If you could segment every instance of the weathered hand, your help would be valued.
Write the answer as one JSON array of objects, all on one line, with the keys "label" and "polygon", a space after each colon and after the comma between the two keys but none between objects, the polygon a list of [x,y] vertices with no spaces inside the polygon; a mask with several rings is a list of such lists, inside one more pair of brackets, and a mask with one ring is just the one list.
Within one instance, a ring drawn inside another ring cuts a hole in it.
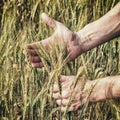
[{"label": "weathered hand", "polygon": [[[57,104],[61,106],[61,111],[65,111],[67,106],[69,102],[70,97],[73,89],[73,82],[75,77],[73,76],[61,76],[60,80],[61,82],[62,91],[61,95],[59,92],[58,85],[56,84],[54,84],[54,87],[53,96],[56,100]],[[88,81],[90,84],[85,85],[85,87],[84,91],[81,92],[81,77],[78,81],[76,86],[74,90],[75,94],[74,99],[68,111],[70,111],[77,110],[79,106],[85,103],[86,102],[86,98],[88,90],[89,87],[90,89],[91,81]]]},{"label": "weathered hand", "polygon": [[[100,101],[105,99],[107,98],[111,98],[111,92],[110,88],[111,82],[113,80],[109,80],[109,78],[105,78],[91,81],[90,80],[86,81],[86,83],[83,90],[82,91],[81,93],[81,86],[82,82],[81,79],[82,79],[81,77],[78,81],[74,90],[75,90],[75,94],[73,102],[72,102],[70,107],[68,111],[73,111],[78,109],[78,107],[84,104],[85,104],[85,103],[87,99],[86,99],[88,95],[89,90],[90,92],[91,85],[94,86],[91,94],[90,95],[89,99],[88,100],[92,102]],[[61,76],[60,80],[61,82],[62,91],[60,95],[59,91],[58,86],[59,85],[55,84],[54,85],[53,97],[56,99],[56,103],[61,106],[61,111],[65,111],[67,106],[69,102],[70,97],[73,89],[72,88],[73,86],[74,76]]]},{"label": "weathered hand", "polygon": [[62,45],[63,42],[63,40],[67,47],[67,51],[69,55],[70,53],[70,58],[68,59],[72,60],[76,58],[81,52],[79,44],[79,38],[77,34],[72,32],[73,31],[71,31],[61,23],[54,20],[49,17],[48,17],[44,12],[41,16],[44,23],[45,23],[54,29],[54,32],[50,37],[40,41],[40,42],[38,42],[32,43],[27,45],[27,48],[30,54],[30,59],[32,63],[32,66],[38,68],[38,67],[42,67],[43,65],[40,59],[34,49],[35,48],[39,48],[37,47],[39,43],[41,42],[42,44],[47,51],[49,51],[49,46],[50,44],[57,45],[55,44]]}]

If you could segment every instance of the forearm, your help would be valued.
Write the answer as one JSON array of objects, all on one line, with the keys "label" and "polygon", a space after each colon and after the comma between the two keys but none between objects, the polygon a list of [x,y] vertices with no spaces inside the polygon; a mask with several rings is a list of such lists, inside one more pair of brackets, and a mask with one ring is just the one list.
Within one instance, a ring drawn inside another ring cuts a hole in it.
[{"label": "forearm", "polygon": [[102,78],[98,79],[92,82],[97,84],[95,86],[94,88],[90,98],[91,101],[99,101],[107,99],[120,97],[120,76],[109,76],[111,77]]},{"label": "forearm", "polygon": [[112,39],[116,37],[120,36],[120,1],[116,6],[105,15],[99,19],[85,26],[84,28],[77,32],[77,34],[79,37],[80,38],[79,41],[80,46],[83,52],[87,51],[95,47]]},{"label": "forearm", "polygon": [[111,87],[112,95],[113,98],[118,97],[120,97],[120,76],[115,76],[113,79],[113,86]]}]

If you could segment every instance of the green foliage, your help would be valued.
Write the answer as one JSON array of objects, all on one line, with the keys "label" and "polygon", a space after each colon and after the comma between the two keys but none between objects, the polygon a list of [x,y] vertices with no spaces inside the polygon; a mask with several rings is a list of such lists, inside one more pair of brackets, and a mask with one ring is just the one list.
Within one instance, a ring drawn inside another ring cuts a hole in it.
[{"label": "green foliage", "polygon": [[[86,104],[80,107],[77,111],[64,114],[59,111],[61,109],[57,105],[52,97],[53,84],[56,82],[59,86],[59,90],[61,91],[61,87],[59,83],[59,78],[61,74],[70,75],[76,75],[74,86],[79,76],[84,76],[83,87],[86,78],[93,79],[102,77],[112,75],[120,74],[120,47],[119,38],[115,40],[98,47],[84,54],[74,61],[66,64],[65,53],[65,47],[61,48],[57,47],[53,50],[51,45],[50,55],[49,56],[40,44],[39,48],[40,48],[38,52],[41,57],[42,55],[42,61],[45,67],[38,69],[32,68],[29,60],[29,56],[25,48],[25,45],[32,42],[39,41],[47,37],[52,34],[53,30],[44,24],[41,20],[40,16],[42,12],[45,12],[55,19],[65,24],[69,28],[73,31],[77,31],[78,30],[87,24],[97,19],[103,15],[113,7],[119,0],[43,0],[4,0],[0,5],[0,20],[1,24],[0,29],[0,90],[0,119],[3,120],[48,120],[78,120],[80,117],[80,120],[113,120],[120,119],[120,111],[119,102],[112,102],[108,100],[104,102],[90,103],[90,105]],[[81,74],[84,69],[85,74]]]}]

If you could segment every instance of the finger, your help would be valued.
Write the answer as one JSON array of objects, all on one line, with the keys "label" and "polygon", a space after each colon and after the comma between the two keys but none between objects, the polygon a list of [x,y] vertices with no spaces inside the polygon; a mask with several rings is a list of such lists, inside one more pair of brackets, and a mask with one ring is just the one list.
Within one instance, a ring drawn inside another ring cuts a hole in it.
[{"label": "finger", "polygon": [[27,50],[31,49],[35,50],[33,49],[39,49],[39,44],[42,44],[45,49],[47,50],[49,46],[52,41],[52,37],[49,37],[45,39],[38,42],[31,43],[26,45],[26,49],[29,49]]},{"label": "finger", "polygon": [[58,84],[54,84],[53,87],[53,93],[55,93],[59,92],[59,89]]},{"label": "finger", "polygon": [[68,91],[67,89],[64,91],[62,91],[62,94],[61,98],[64,99],[68,99],[71,95],[71,90],[70,92],[68,88]]},{"label": "finger", "polygon": [[40,68],[44,66],[43,65],[42,62],[35,62],[37,63],[32,63],[32,67],[36,68]]},{"label": "finger", "polygon": [[41,17],[44,23],[45,23],[55,29],[56,28],[56,24],[55,20],[54,20],[47,15],[48,14],[42,13]]},{"label": "finger", "polygon": [[71,112],[69,111],[74,111],[78,109],[78,107],[76,106],[71,106],[68,111]]},{"label": "finger", "polygon": [[56,102],[57,104],[64,107],[68,105],[67,104],[69,103],[69,100],[67,99],[57,99]]},{"label": "finger", "polygon": [[75,101],[77,102],[73,102],[71,106],[74,107],[79,106],[83,104],[83,101]]},{"label": "finger", "polygon": [[[79,106],[70,106],[68,110],[70,113],[70,111],[74,111],[78,109]],[[66,111],[67,107],[68,106],[61,106],[61,111],[64,112]]]},{"label": "finger", "polygon": [[69,107],[68,111],[71,112],[69,111],[73,111],[77,110],[80,105],[83,105],[78,101],[74,102],[76,103],[71,103],[73,104]]},{"label": "finger", "polygon": [[56,102],[60,107],[62,104],[62,100],[61,99],[57,99]]},{"label": "finger", "polygon": [[[63,91],[66,90],[64,91],[68,90],[69,91],[68,85],[70,87],[71,87],[69,82],[67,83],[66,83],[61,86]],[[53,93],[59,92],[59,89],[58,84],[54,84],[53,87]]]},{"label": "finger", "polygon": [[37,56],[30,56],[30,61],[34,63],[40,62],[41,61],[39,57]]},{"label": "finger", "polygon": [[62,99],[62,102],[61,100],[62,104],[60,105],[64,106],[67,106],[69,102],[69,99]]},{"label": "finger", "polygon": [[[62,93],[63,97],[62,95],[63,99],[66,94],[67,94],[66,91],[69,89],[67,88],[69,84],[66,85],[62,85],[62,91],[63,89]],[[55,93],[59,92],[59,89],[58,84],[54,84],[53,87],[53,93]],[[65,88],[65,91],[64,90]]]},{"label": "finger", "polygon": [[61,75],[60,78],[61,83],[62,83],[68,80],[69,76]]},{"label": "finger", "polygon": [[39,42],[33,42],[35,43],[27,44],[26,47],[28,49],[35,49],[36,48],[37,50]]},{"label": "finger", "polygon": [[65,112],[66,111],[66,107],[68,106],[62,106],[61,108],[61,112]]},{"label": "finger", "polygon": [[[82,102],[81,102],[78,100],[73,101],[71,106],[69,107],[68,111],[74,111],[78,109],[79,107],[80,106],[84,104],[85,104],[85,100],[84,98]],[[57,104],[61,106],[61,110],[62,112],[66,111],[66,108],[69,102],[69,100],[67,99],[62,100],[58,99],[60,100],[56,100]]]},{"label": "finger", "polygon": [[60,77],[60,81],[63,82],[67,80],[68,78],[68,76],[62,75]]},{"label": "finger", "polygon": [[[60,81],[62,84],[61,83],[62,90],[66,89],[65,90],[70,88],[72,86],[72,82],[67,79],[70,78],[72,79],[72,76],[68,77],[68,76],[61,75],[60,77]],[[58,92],[59,90],[58,84],[54,84],[53,88],[53,92]]]},{"label": "finger", "polygon": [[61,99],[61,96],[59,92],[55,93],[53,93],[53,98],[57,99]]},{"label": "finger", "polygon": [[27,49],[28,53],[32,56],[38,56],[38,55],[35,50],[31,49]]},{"label": "finger", "polygon": [[[78,106],[70,106],[69,110],[68,108],[69,113],[70,111],[74,111],[78,109]],[[61,112],[65,112],[67,107],[68,106],[62,106],[61,108]]]},{"label": "finger", "polygon": [[61,75],[60,80],[61,82],[70,81],[74,80],[75,77],[73,76],[69,76]]},{"label": "finger", "polygon": [[73,107],[78,107],[86,103],[86,99],[82,99],[84,100],[79,100],[73,101],[72,105],[70,106]]},{"label": "finger", "polygon": [[62,85],[62,90],[64,90],[68,89],[68,91],[72,91],[73,89],[73,82],[74,78],[70,77],[68,78],[70,79],[68,79],[60,85]]}]

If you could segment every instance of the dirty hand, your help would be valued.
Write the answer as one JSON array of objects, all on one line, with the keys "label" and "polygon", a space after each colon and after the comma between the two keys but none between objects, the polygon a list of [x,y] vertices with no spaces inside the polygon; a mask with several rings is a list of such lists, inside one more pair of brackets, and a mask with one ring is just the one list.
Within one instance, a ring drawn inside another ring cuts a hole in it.
[{"label": "dirty hand", "polygon": [[[78,107],[86,103],[89,92],[92,87],[93,87],[93,88],[88,100],[92,102],[95,102],[107,99],[107,98],[111,98],[111,89],[110,91],[111,87],[110,89],[111,81],[113,81],[108,79],[110,78],[105,78],[93,80],[94,81],[87,80],[83,90],[81,92],[82,81],[80,77],[74,89],[75,94],[74,92],[74,96],[75,95],[70,107],[69,107],[68,111],[73,111],[78,109]],[[58,85],[56,84],[54,84],[53,97],[54,98],[55,98],[57,104],[61,107],[61,111],[63,112],[66,111],[66,108],[69,102],[70,98],[73,88],[74,76],[61,76],[60,80],[61,84],[61,88],[62,90],[61,95],[58,88]]]},{"label": "dirty hand", "polygon": [[[75,77],[73,76],[61,76],[60,80],[62,89],[61,95],[59,92],[58,86],[59,85],[55,84],[54,85],[53,97],[56,99],[56,103],[61,106],[61,111],[63,112],[65,111],[70,99],[73,88],[73,84]],[[68,111],[73,111],[78,109],[78,107],[86,102],[86,98],[89,87],[90,89],[91,81],[87,81],[90,83],[86,85],[85,84],[85,88],[81,93],[81,78],[80,78],[77,83],[75,88],[74,89],[74,95],[75,93],[74,100],[72,102],[70,107],[69,107]]]},{"label": "dirty hand", "polygon": [[65,25],[57,21],[56,21],[49,17],[44,13],[43,12],[41,16],[44,23],[45,23],[54,29],[54,33],[49,37],[43,40],[42,40],[39,42],[32,43],[27,45],[27,49],[30,55],[30,59],[32,63],[32,66],[36,68],[40,67],[44,66],[43,65],[40,59],[34,49],[34,48],[38,48],[38,44],[41,42],[44,47],[48,52],[49,50],[49,46],[50,44],[57,45],[55,44],[61,45],[62,45],[62,44],[64,40],[64,44],[65,43],[67,47],[67,51],[70,56],[70,58],[68,59],[72,60],[79,56],[81,53],[79,42],[80,39],[79,38],[77,34],[78,33],[74,33],[68,29]]}]

